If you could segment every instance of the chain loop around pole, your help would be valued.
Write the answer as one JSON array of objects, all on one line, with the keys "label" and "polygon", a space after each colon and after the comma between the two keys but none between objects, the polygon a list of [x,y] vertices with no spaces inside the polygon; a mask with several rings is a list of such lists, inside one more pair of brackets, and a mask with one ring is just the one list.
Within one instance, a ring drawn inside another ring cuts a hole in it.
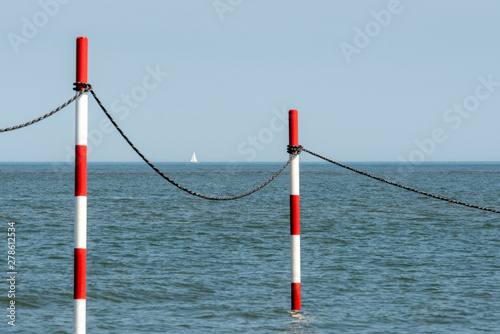
[{"label": "chain loop around pole", "polygon": [[291,145],[287,145],[287,153],[291,154],[296,155],[300,154],[302,152],[303,148],[301,145],[295,146]]}]

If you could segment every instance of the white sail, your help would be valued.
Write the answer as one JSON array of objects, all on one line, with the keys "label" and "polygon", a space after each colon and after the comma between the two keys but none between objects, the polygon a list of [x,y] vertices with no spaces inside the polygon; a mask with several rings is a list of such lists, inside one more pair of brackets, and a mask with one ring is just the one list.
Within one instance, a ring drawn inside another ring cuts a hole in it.
[{"label": "white sail", "polygon": [[198,163],[198,161],[194,152],[193,154],[190,162],[193,163]]}]

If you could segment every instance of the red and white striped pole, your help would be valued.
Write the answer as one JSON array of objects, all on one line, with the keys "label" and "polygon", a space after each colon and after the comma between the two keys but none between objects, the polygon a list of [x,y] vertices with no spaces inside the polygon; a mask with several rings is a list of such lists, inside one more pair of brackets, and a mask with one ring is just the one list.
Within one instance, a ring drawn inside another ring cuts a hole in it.
[{"label": "red and white striped pole", "polygon": [[[75,145],[75,237],[74,260],[74,329],[75,333],[82,334],[86,332],[86,254],[87,232],[87,145],[88,123],[88,93],[85,92],[76,99],[76,118]],[[76,83],[88,83],[88,39],[85,37],[77,37],[77,44],[76,69]],[[76,90],[83,90],[84,86],[76,84]]]},{"label": "red and white striped pole", "polygon": [[[290,222],[291,244],[291,310],[301,310],[301,285],[300,262],[300,221],[299,198],[299,156],[297,155],[292,159],[290,166]],[[299,146],[298,133],[298,114],[297,110],[289,110],[289,146]]]}]

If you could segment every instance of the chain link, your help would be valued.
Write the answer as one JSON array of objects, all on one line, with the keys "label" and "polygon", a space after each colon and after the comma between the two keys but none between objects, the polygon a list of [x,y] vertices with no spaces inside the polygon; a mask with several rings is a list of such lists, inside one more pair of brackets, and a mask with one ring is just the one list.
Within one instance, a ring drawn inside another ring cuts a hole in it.
[{"label": "chain link", "polygon": [[192,195],[202,198],[210,200],[214,200],[223,201],[233,200],[248,196],[256,192],[264,187],[272,181],[289,165],[292,160],[297,154],[291,154],[287,162],[270,178],[265,182],[259,186],[252,190],[242,194],[236,196],[226,197],[217,197],[204,195],[197,192],[191,190],[181,185],[173,180],[162,172],[141,153],[124,133],[114,120],[106,109],[96,95],[92,89],[90,91],[98,104],[111,122],[133,150],[158,174],[173,185],[182,190]]},{"label": "chain link", "polygon": [[362,171],[356,169],[342,164],[338,162],[332,160],[313,152],[302,147],[302,150],[312,155],[334,164],[341,167],[382,182],[407,190],[430,197],[441,200],[461,205],[468,207],[482,210],[496,213],[500,213],[500,211],[498,210],[488,208],[459,201],[451,199],[441,196],[422,191],[409,187],[390,181],[381,178]]},{"label": "chain link", "polygon": [[182,190],[192,195],[202,198],[212,200],[233,200],[248,196],[260,190],[276,178],[289,165],[291,161],[303,151],[343,168],[388,184],[426,196],[464,206],[477,209],[496,213],[500,213],[500,210],[496,210],[451,199],[441,196],[422,191],[375,176],[340,163],[313,152],[300,146],[287,145],[287,151],[290,155],[288,161],[272,176],[262,184],[254,189],[240,195],[228,197],[217,197],[204,195],[191,190],[181,185],[173,180],[162,172],[141,153],[124,133],[114,120],[98,98],[93,90],[91,85],[85,83],[77,82],[74,89],[78,92],[69,100],[57,108],[46,114],[31,121],[18,125],[2,129],[0,129],[0,133],[22,128],[36,123],[53,115],[67,106],[74,101],[85,92],[90,92],[98,104],[111,122],[120,134],[137,154],[157,173],[170,183]]},{"label": "chain link", "polygon": [[59,111],[67,106],[75,100],[81,95],[86,92],[91,90],[93,88],[89,85],[88,85],[83,89],[85,90],[80,90],[69,100],[57,108],[46,114],[31,121],[18,125],[2,129],[0,129],[0,133],[14,130],[29,126],[45,119],[53,115]]}]

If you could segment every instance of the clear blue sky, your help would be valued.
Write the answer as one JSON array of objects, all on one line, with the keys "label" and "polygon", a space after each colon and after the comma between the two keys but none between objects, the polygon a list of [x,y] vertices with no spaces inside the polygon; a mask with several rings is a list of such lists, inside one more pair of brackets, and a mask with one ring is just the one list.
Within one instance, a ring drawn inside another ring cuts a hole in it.
[{"label": "clear blue sky", "polygon": [[[194,150],[200,161],[285,161],[288,136],[285,113],[289,109],[299,109],[299,142],[310,149],[340,161],[499,161],[500,121],[500,2],[491,0],[466,0],[276,1],[224,0],[128,1],[90,1],[62,0],[20,1],[3,1],[0,14],[1,46],[0,62],[2,83],[0,128],[22,123],[50,111],[70,98],[75,77],[75,39],[79,36],[89,37],[89,79],[98,95],[130,138],[152,161],[188,161]],[[74,147],[74,108],[73,104],[58,114],[36,125],[0,135],[0,161],[67,161]],[[91,98],[89,114],[89,161],[138,161],[137,157],[117,133],[106,128],[103,114]]]}]

